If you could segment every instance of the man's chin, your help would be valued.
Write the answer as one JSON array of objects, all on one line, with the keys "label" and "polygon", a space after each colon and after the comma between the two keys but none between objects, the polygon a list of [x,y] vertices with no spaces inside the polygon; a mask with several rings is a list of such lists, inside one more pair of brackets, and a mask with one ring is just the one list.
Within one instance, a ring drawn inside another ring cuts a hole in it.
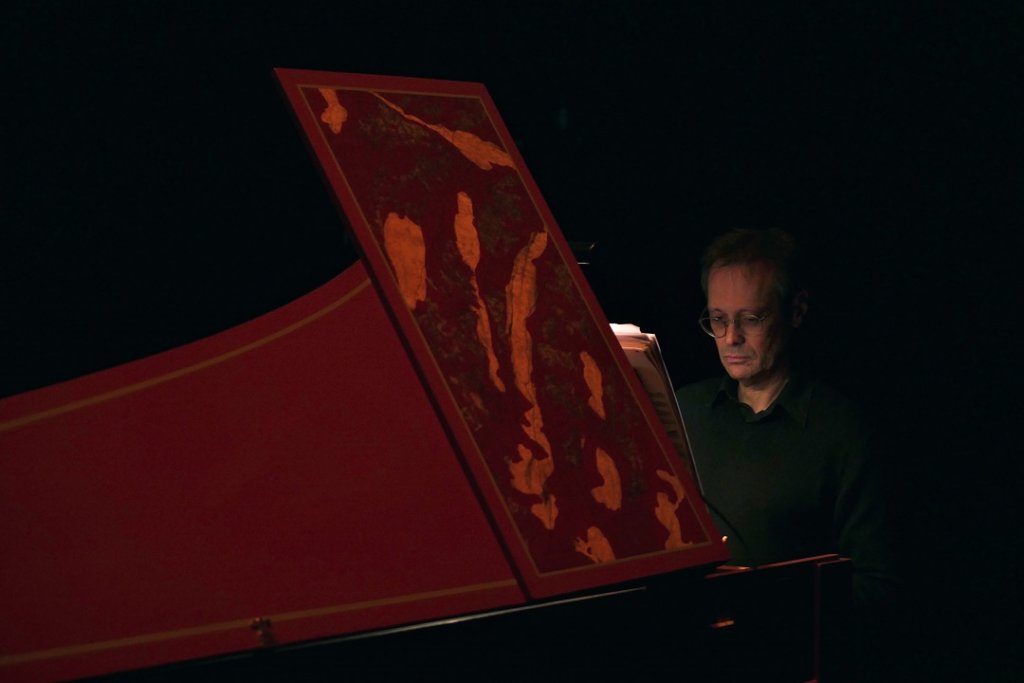
[{"label": "man's chin", "polygon": [[749,368],[741,366],[734,366],[726,365],[725,368],[727,375],[732,379],[736,381],[742,381],[751,378],[754,374]]},{"label": "man's chin", "polygon": [[727,374],[734,379],[739,379],[742,377],[748,377],[754,374],[760,370],[757,363],[748,357],[720,357],[720,361]]}]

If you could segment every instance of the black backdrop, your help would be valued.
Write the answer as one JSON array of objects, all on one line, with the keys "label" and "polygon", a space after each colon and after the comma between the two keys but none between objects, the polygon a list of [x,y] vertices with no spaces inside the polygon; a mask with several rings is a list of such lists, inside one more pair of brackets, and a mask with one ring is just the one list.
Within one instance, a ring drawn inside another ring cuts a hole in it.
[{"label": "black backdrop", "polygon": [[284,304],[331,278],[355,259],[339,219],[270,76],[275,66],[475,81],[485,83],[568,239],[598,243],[585,270],[610,320],[637,323],[659,334],[677,385],[717,372],[714,354],[693,323],[702,304],[695,273],[700,250],[715,232],[737,225],[779,225],[794,231],[817,266],[808,334],[817,367],[833,384],[873,406],[883,426],[904,493],[903,532],[921,617],[906,638],[932,674],[961,670],[996,677],[1013,668],[1023,594],[1016,580],[1020,550],[1016,416],[1019,410],[1018,265],[1024,184],[1020,101],[1024,11],[1020,3],[856,3],[788,9],[724,3],[554,1],[504,3],[374,1],[361,8],[354,2],[179,2],[7,3],[0,13],[4,71],[0,275],[0,395],[9,395],[84,374],[201,338]]}]

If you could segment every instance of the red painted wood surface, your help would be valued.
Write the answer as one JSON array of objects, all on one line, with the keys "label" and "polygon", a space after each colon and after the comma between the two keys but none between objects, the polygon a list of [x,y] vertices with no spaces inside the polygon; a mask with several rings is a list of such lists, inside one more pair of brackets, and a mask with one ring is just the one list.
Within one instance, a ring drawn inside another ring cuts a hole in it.
[{"label": "red painted wood surface", "polygon": [[254,648],[260,644],[250,620],[269,616],[276,641],[283,643],[392,625],[522,602],[523,595],[414,370],[362,268],[357,264],[327,285],[277,311],[207,339],[110,370],[0,401],[0,567],[0,680],[35,680],[76,677]]},{"label": "red painted wood surface", "polygon": [[326,285],[279,310],[204,340],[126,365],[0,401],[0,678],[11,681],[71,678],[252,649],[261,643],[250,622],[266,617],[275,643],[294,642],[494,608],[720,561],[727,557],[702,504],[486,92],[479,84],[277,70],[284,91],[360,246],[364,260]]}]

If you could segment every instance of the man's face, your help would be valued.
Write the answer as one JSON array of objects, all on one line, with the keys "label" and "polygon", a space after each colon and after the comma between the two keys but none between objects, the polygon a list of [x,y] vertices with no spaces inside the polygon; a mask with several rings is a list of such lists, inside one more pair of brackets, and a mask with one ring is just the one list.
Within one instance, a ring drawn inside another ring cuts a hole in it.
[{"label": "man's face", "polygon": [[[785,368],[780,365],[788,339],[788,321],[782,319],[782,313],[774,287],[774,279],[770,267],[760,264],[738,264],[713,268],[709,273],[707,306],[709,315],[730,320],[724,337],[715,339],[720,359],[728,375],[745,386],[758,387],[778,378]],[[746,316],[761,316],[768,315],[757,331],[741,324],[738,328],[734,322]]]}]

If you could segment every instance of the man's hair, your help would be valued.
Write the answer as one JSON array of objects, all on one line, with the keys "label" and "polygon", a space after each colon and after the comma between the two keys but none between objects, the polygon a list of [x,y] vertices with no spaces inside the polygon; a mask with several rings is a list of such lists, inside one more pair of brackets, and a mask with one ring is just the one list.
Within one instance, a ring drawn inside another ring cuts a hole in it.
[{"label": "man's hair", "polygon": [[708,290],[708,280],[711,269],[725,266],[763,264],[768,266],[771,270],[780,304],[785,307],[791,303],[795,295],[803,286],[797,244],[790,234],[778,228],[761,229],[737,228],[718,236],[706,249],[701,260],[701,286],[706,297]]}]

